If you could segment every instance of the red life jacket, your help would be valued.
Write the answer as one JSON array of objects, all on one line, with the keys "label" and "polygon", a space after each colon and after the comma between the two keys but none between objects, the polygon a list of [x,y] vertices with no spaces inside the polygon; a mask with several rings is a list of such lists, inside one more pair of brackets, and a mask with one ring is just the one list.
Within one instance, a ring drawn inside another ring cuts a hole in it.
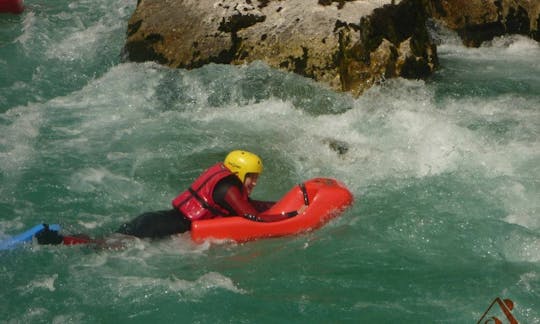
[{"label": "red life jacket", "polygon": [[231,213],[216,203],[213,198],[214,189],[217,183],[224,178],[233,174],[223,163],[218,163],[208,169],[199,176],[190,187],[175,198],[172,202],[173,207],[180,211],[183,215],[192,220],[210,219],[221,216],[227,216]]}]

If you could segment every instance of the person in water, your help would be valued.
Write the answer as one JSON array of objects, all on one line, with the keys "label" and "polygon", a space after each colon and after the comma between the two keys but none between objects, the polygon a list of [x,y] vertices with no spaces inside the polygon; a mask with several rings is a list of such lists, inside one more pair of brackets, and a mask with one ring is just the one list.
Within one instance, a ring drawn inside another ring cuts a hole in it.
[{"label": "person in water", "polygon": [[[241,216],[254,221],[266,222],[277,221],[289,216],[286,215],[266,215],[262,213],[271,207],[275,202],[258,201],[250,199],[250,194],[257,184],[258,179],[263,170],[262,160],[255,154],[244,150],[236,150],[229,153],[223,162],[217,163],[206,170],[195,180],[189,188],[179,194],[172,202],[172,209],[143,213],[131,221],[120,226],[116,233],[143,238],[161,238],[185,232],[190,230],[192,221],[232,216]],[[62,236],[57,232],[47,229],[35,235],[39,244],[66,244],[91,243],[92,240],[85,236]]]}]

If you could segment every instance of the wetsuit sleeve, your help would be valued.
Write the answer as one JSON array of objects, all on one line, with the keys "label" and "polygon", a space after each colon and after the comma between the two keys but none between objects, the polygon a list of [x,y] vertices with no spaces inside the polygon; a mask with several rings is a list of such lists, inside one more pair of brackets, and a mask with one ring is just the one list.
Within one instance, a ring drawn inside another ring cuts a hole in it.
[{"label": "wetsuit sleeve", "polygon": [[230,207],[234,212],[235,215],[243,216],[248,215],[258,216],[259,212],[249,201],[244,198],[240,190],[234,186],[230,186],[225,195],[224,200]]},{"label": "wetsuit sleeve", "polygon": [[271,207],[275,203],[271,202],[254,201],[246,198],[242,191],[242,185],[236,176],[224,179],[218,184],[214,193],[214,201],[227,210],[228,210],[231,216],[241,216],[251,220],[267,222],[275,221],[284,218],[280,215],[261,215],[261,213]]},{"label": "wetsuit sleeve", "polygon": [[263,212],[267,210],[273,206],[276,202],[267,201],[251,200],[251,199],[249,200],[252,206],[259,212]]},{"label": "wetsuit sleeve", "polygon": [[[255,201],[249,201],[242,198],[242,195],[239,189],[235,187],[231,187],[225,196],[226,202],[237,212],[236,215],[242,216],[251,220],[265,222],[272,222],[281,220],[291,217],[284,214],[269,215],[259,213],[262,212],[258,210],[251,204]],[[275,203],[272,202],[258,202],[262,203],[260,207],[269,207],[263,210],[269,209],[268,208]]]}]

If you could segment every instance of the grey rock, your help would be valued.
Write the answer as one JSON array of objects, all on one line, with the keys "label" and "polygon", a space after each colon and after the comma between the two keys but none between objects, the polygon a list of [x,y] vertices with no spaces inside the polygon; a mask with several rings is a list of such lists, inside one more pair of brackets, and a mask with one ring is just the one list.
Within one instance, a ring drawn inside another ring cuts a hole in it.
[{"label": "grey rock", "polygon": [[338,91],[345,91],[358,95],[373,85],[385,79],[401,76],[407,78],[422,78],[431,74],[437,66],[436,49],[427,32],[425,3],[421,0],[353,0],[349,1],[307,0],[140,0],[128,26],[128,36],[125,46],[125,57],[131,61],[154,61],[176,68],[196,68],[209,63],[244,64],[260,60],[275,68],[296,73],[319,81]]}]

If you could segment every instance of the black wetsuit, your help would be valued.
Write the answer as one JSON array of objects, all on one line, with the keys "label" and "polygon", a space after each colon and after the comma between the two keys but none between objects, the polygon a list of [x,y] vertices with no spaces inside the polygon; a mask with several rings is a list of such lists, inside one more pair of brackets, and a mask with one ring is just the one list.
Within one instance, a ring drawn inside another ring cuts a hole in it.
[{"label": "black wetsuit", "polygon": [[[174,209],[143,213],[127,223],[121,225],[116,232],[141,238],[161,238],[176,234],[185,232],[191,230],[191,220],[184,215],[179,210]],[[231,198],[230,189],[234,187],[244,191],[243,185],[236,175],[230,175],[219,181],[216,185],[213,194],[214,201],[228,211],[230,216],[238,214],[226,200]],[[36,235],[39,244],[58,244],[62,243],[64,236],[60,235],[57,231],[49,230],[48,227]],[[255,201],[250,199],[247,204],[259,212],[266,210],[272,206],[274,202]],[[232,199],[238,199],[235,195]]]},{"label": "black wetsuit", "polygon": [[[191,230],[191,220],[184,215],[179,210],[174,209],[151,212],[147,212],[140,215],[131,221],[122,225],[116,232],[119,233],[144,238],[159,238],[185,232]],[[227,193],[231,187],[235,186],[242,190],[243,185],[235,174],[224,178],[217,183],[213,194],[213,198],[215,202],[224,208],[229,211],[230,215],[235,215],[235,211],[231,207],[226,201]],[[268,208],[266,205],[260,209]]]},{"label": "black wetsuit", "polygon": [[157,211],[144,213],[127,223],[121,225],[119,229],[115,232],[123,234],[130,235],[142,238],[157,238],[185,232],[191,230],[191,221],[179,211],[175,209],[168,210]]}]

